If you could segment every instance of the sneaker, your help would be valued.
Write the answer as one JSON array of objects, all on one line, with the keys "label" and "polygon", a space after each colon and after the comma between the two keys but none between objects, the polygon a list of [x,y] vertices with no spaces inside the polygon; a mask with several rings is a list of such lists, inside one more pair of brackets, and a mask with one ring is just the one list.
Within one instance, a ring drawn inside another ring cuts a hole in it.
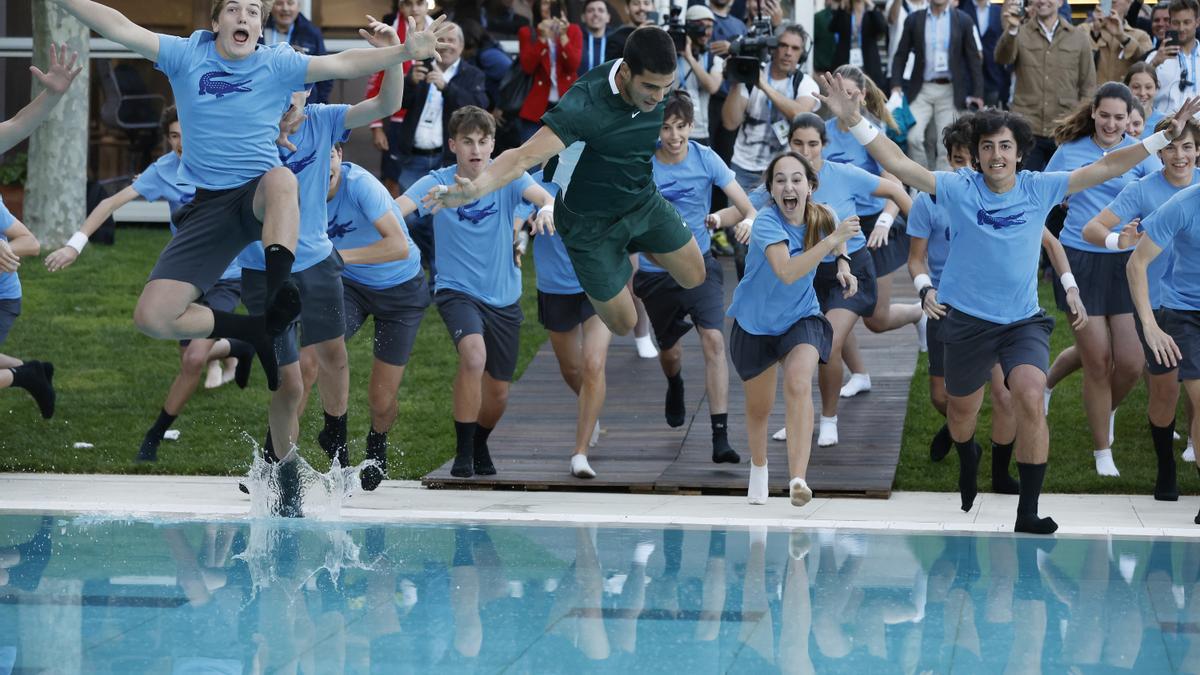
[{"label": "sneaker", "polygon": [[729,240],[725,230],[721,229],[717,229],[711,233],[711,249],[714,255],[719,256],[733,256],[735,252],[733,247]]},{"label": "sneaker", "polygon": [[648,335],[640,337],[635,337],[635,342],[639,357],[646,359],[653,359],[658,357],[658,351],[653,342],[652,338]]},{"label": "sneaker", "polygon": [[928,322],[928,317],[926,314],[922,313],[920,318],[915,325],[918,337],[918,342],[919,352],[924,353],[928,352],[927,332]]},{"label": "sneaker", "polygon": [[837,416],[829,417],[821,416],[819,426],[818,447],[828,447],[838,444]]},{"label": "sneaker", "polygon": [[871,391],[871,382],[869,374],[861,373],[852,373],[849,379],[840,391],[840,397],[845,398],[851,398],[861,393]]},{"label": "sneaker", "polygon": [[773,434],[772,438],[776,441],[786,441],[787,437],[786,427],[783,427]]},{"label": "sneaker", "polygon": [[574,454],[571,459],[571,471],[572,475],[578,478],[588,479],[596,477],[596,473],[590,466],[586,456],[581,454]]}]

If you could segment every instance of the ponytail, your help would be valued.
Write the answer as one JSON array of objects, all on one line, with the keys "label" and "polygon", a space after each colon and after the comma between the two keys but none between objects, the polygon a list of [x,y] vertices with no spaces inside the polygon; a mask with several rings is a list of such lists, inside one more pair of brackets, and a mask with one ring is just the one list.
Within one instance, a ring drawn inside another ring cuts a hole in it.
[{"label": "ponytail", "polygon": [[878,121],[895,131],[899,132],[899,127],[887,106],[887,98],[879,87],[856,66],[844,65],[836,68],[835,75],[852,81],[861,89],[864,95],[863,108]]},{"label": "ponytail", "polygon": [[807,227],[804,239],[804,250],[809,250],[816,246],[820,241],[832,234],[836,227],[836,220],[830,208],[823,204],[815,202],[810,194],[805,206],[804,219]]}]

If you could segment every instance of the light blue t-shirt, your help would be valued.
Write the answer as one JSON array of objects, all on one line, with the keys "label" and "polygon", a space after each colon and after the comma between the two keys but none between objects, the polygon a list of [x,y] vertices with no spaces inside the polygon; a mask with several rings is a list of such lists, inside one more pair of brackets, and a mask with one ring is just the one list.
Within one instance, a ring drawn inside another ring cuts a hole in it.
[{"label": "light blue t-shirt", "polygon": [[[1082,238],[1082,231],[1087,222],[1096,216],[1110,202],[1114,199],[1127,184],[1162,168],[1161,163],[1156,156],[1150,156],[1126,173],[1070,196],[1068,204],[1068,212],[1059,239],[1064,246],[1095,253],[1117,253],[1100,246],[1091,245]],[[1045,172],[1069,172],[1095,162],[1109,153],[1140,142],[1127,136],[1113,147],[1106,150],[1099,147],[1090,135],[1061,145],[1048,162]]]},{"label": "light blue t-shirt", "polygon": [[[1144,218],[1160,207],[1183,188],[1177,188],[1167,181],[1162,171],[1157,171],[1141,179],[1129,183],[1107,207],[1119,218],[1118,230],[1135,218]],[[1151,306],[1155,308],[1161,307],[1161,281],[1170,271],[1173,266],[1174,256],[1169,241],[1161,253],[1152,261],[1147,270],[1148,287]],[[1191,184],[1196,184],[1200,179],[1200,170],[1194,170]]]},{"label": "light blue t-shirt", "polygon": [[374,223],[389,212],[396,216],[408,245],[409,254],[406,259],[374,264],[345,264],[342,277],[372,289],[388,289],[408,281],[421,273],[421,252],[410,236],[404,217],[385,186],[369,172],[355,164],[344,162],[341,166],[340,183],[337,191],[327,206],[328,217],[327,234],[335,248],[342,250],[367,247],[383,239]]},{"label": "light blue t-shirt", "polygon": [[[334,143],[346,141],[350,132],[345,127],[345,117],[350,105],[307,104],[303,110],[307,118],[296,132],[288,137],[296,149],[295,153],[278,146],[279,159],[297,176],[300,201],[300,220],[293,272],[301,272],[325,260],[334,248],[326,232],[328,224],[327,203],[330,173],[331,151]],[[265,256],[261,242],[254,242],[241,254],[240,261],[243,267],[254,270],[265,270]]]},{"label": "light blue t-shirt", "polygon": [[[826,121],[826,131],[827,141],[822,150],[822,156],[828,162],[853,165],[875,176],[882,176],[882,168],[861,143],[857,141],[849,131],[840,131],[836,117]],[[879,213],[886,203],[885,199],[873,196],[869,191],[856,196],[857,215],[864,216]],[[880,125],[872,121],[871,123],[882,133],[886,132]]]},{"label": "light blue t-shirt", "polygon": [[[561,237],[556,233],[533,236],[532,249],[536,272],[536,288],[543,293],[562,295],[574,295],[584,292],[578,280]],[[530,177],[553,196],[557,195],[559,187],[556,183],[544,181],[543,171],[539,170]],[[526,208],[520,213],[526,218],[536,212],[536,207],[525,201]]]},{"label": "light blue t-shirt", "polygon": [[[1146,234],[1162,249],[1172,246],[1177,261],[1194,261],[1200,259],[1200,185],[1192,185],[1178,192],[1142,222]],[[1193,264],[1175,264],[1169,273],[1162,280],[1162,306],[1173,309],[1192,311],[1200,311],[1200,266]]]},{"label": "light blue t-shirt", "polygon": [[758,211],[753,227],[746,259],[745,275],[736,288],[726,315],[734,318],[745,332],[757,335],[781,335],[800,319],[821,314],[813,285],[816,267],[805,276],[788,285],[778,277],[766,258],[765,251],[769,246],[782,242],[788,247],[789,256],[794,257],[803,254],[806,225],[795,226],[788,224],[776,206],[772,204]]},{"label": "light blue t-shirt", "polygon": [[[818,188],[813,195],[814,201],[825,205],[832,209],[838,222],[858,214],[857,195],[869,195],[879,188],[881,178],[850,164],[843,164],[833,161],[823,161],[818,176]],[[770,200],[767,184],[762,184],[750,193],[750,201],[756,210],[764,208]],[[853,253],[863,248],[867,242],[866,237],[860,232],[846,242],[847,253]],[[836,260],[836,255],[829,255],[822,262],[831,262]]]},{"label": "light blue t-shirt", "polygon": [[280,165],[276,143],[280,118],[289,107],[291,93],[304,90],[309,57],[298,53],[288,45],[260,46],[246,59],[227,61],[217,53],[213,32],[200,30],[185,38],[160,34],[156,67],[169,78],[182,129],[188,145],[180,173],[183,182],[210,190],[220,190],[241,186]]},{"label": "light blue t-shirt", "polygon": [[1146,119],[1146,123],[1139,140],[1144,140],[1155,133],[1155,128],[1160,121],[1166,116],[1163,113],[1157,110],[1152,110],[1148,119]]},{"label": "light blue t-shirt", "polygon": [[[173,235],[176,230],[174,215],[182,206],[192,201],[196,188],[181,182],[178,177],[181,160],[175,152],[168,152],[153,163],[135,179],[131,187],[147,202],[167,200],[170,211],[170,229]],[[240,279],[241,267],[236,257],[221,275],[220,280]]]},{"label": "light blue t-shirt", "polygon": [[[711,209],[712,187],[724,188],[735,181],[734,173],[712,149],[695,141],[688,141],[688,152],[683,160],[675,164],[667,164],[660,161],[656,154],[652,159],[654,180],[661,195],[673,205],[693,233],[702,253],[707,253],[711,245],[711,234],[704,222]],[[647,272],[666,272],[642,254],[638,268]]]},{"label": "light blue t-shirt", "polygon": [[950,230],[948,216],[945,210],[935,203],[927,193],[919,193],[914,201],[907,220],[906,232],[911,237],[927,239],[927,265],[932,283],[935,288],[940,288],[940,279],[950,247]]},{"label": "light blue t-shirt", "polygon": [[983,175],[967,169],[956,172],[935,172],[937,204],[947,211],[951,232],[950,251],[941,275],[939,300],[971,316],[995,323],[1009,324],[1038,314],[1037,278],[1042,236],[1046,215],[1067,195],[1069,172],[1019,172],[1014,187],[1003,194],[994,193],[987,187]]},{"label": "light blue t-shirt", "polygon": [[[15,271],[10,273],[0,273],[0,300],[15,300],[22,298],[22,291],[18,275]],[[17,220],[3,203],[4,199],[0,198],[0,239],[8,241],[8,231]]]},{"label": "light blue t-shirt", "polygon": [[[436,268],[435,291],[454,290],[470,295],[494,307],[505,307],[517,303],[521,294],[521,273],[513,261],[514,221],[519,215],[524,191],[535,184],[527,173],[523,173],[518,179],[472,203],[455,208],[440,209],[433,217]],[[455,185],[456,164],[430,172],[411,186],[403,193],[417,205],[421,216],[429,215],[429,211],[422,202],[422,198],[436,185]]]}]

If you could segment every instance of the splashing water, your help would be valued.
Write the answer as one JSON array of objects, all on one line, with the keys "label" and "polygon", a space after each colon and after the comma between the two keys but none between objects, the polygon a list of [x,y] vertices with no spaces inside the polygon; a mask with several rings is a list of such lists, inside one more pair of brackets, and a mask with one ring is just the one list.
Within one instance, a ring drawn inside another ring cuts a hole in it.
[{"label": "splashing water", "polygon": [[364,492],[361,487],[361,473],[365,468],[378,466],[374,460],[366,460],[355,466],[341,467],[335,458],[327,472],[322,472],[312,466],[300,455],[294,445],[292,455],[285,461],[269,463],[263,459],[262,447],[249,434],[243,433],[243,438],[252,448],[252,463],[243,484],[249,491],[251,501],[250,516],[254,518],[268,518],[278,516],[289,508],[283,499],[292,482],[298,486],[299,493],[295,502],[301,505],[301,514],[307,518],[326,521],[339,520],[343,505],[355,494]]}]

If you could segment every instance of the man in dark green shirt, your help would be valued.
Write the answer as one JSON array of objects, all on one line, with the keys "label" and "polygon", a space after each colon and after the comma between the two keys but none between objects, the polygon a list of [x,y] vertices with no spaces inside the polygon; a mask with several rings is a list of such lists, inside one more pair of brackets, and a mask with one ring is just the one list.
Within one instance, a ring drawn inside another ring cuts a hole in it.
[{"label": "man in dark green shirt", "polygon": [[554,205],[554,223],[564,243],[581,284],[602,320],[615,334],[626,335],[637,321],[634,305],[626,284],[633,274],[628,254],[641,252],[652,256],[683,288],[692,288],[704,282],[705,269],[702,255],[689,230],[673,206],[659,194],[653,180],[652,159],[663,118],[663,99],[675,83],[676,55],[671,37],[658,26],[635,29],[625,44],[623,58],[600,65],[581,77],[542,119],[545,126],[523,145],[499,155],[474,181],[458,177],[456,186],[432,190],[424,199],[439,207],[455,207],[472,202],[512,181],[526,169],[548,161],[545,174],[563,188]]}]

